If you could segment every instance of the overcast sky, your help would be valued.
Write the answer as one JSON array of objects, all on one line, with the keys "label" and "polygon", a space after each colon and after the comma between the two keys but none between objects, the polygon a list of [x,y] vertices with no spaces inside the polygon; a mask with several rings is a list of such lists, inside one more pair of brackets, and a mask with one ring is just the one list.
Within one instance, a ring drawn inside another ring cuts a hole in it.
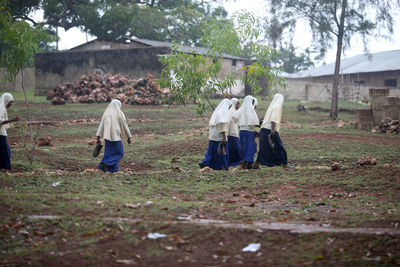
[{"label": "overcast sky", "polygon": [[[394,33],[392,36],[392,40],[370,38],[368,48],[371,53],[383,51],[394,50],[400,49],[400,10],[396,10],[394,17],[395,18]],[[267,8],[264,0],[228,0],[224,5],[224,6],[230,15],[237,11],[243,10],[244,9],[253,13],[255,16],[262,17],[267,13]],[[81,32],[78,28],[73,28],[65,32],[63,29],[59,28],[59,35],[61,39],[59,46],[60,50],[68,49],[86,42],[86,34]],[[293,41],[294,46],[304,49],[310,46],[311,40],[311,34],[305,25],[299,23]],[[351,48],[345,52],[344,58],[364,53],[362,40],[357,37],[352,39]],[[326,64],[334,62],[336,53],[335,46],[333,46],[329,51],[325,59]],[[88,41],[95,39],[93,36],[88,36]],[[36,16],[40,17],[40,13]]]}]

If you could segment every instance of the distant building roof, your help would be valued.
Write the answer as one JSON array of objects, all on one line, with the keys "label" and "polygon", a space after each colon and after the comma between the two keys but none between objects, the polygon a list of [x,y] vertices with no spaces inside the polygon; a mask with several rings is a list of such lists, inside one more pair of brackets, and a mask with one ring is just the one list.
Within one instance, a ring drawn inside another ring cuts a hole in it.
[{"label": "distant building roof", "polygon": [[[388,51],[375,53],[367,55],[363,54],[344,59],[341,62],[340,70],[340,74],[350,74],[365,73],[376,72],[391,71],[400,70],[400,50],[394,50],[392,51]],[[287,78],[301,78],[312,77],[329,76],[334,74],[335,63],[331,63],[326,65],[308,70],[295,73],[287,75]]]},{"label": "distant building roof", "polygon": [[[170,47],[170,49],[173,45],[173,43],[160,41],[151,40],[138,38],[133,38],[129,40],[137,42],[147,45],[157,47]],[[208,50],[207,48],[194,46],[189,46],[181,45],[177,44],[179,45],[179,50],[182,52],[200,54],[198,55],[203,55],[207,54]],[[244,58],[238,57],[227,54],[223,54],[224,58],[238,59],[243,60],[247,60]]]},{"label": "distant building roof", "polygon": [[[167,47],[172,48],[173,44],[174,43],[160,41],[152,40],[137,38],[131,38],[124,41],[108,41],[111,42],[120,43],[128,45],[130,44],[126,41],[135,42],[145,45],[153,47]],[[207,48],[194,46],[189,46],[179,45],[179,50],[183,52],[196,54],[203,55],[207,54],[208,50]],[[77,46],[70,49],[71,50],[77,50],[93,42],[99,41],[99,39],[95,39],[93,40],[88,42]],[[236,59],[241,60],[247,60],[247,59],[230,55],[228,54],[223,54],[224,58]]]}]

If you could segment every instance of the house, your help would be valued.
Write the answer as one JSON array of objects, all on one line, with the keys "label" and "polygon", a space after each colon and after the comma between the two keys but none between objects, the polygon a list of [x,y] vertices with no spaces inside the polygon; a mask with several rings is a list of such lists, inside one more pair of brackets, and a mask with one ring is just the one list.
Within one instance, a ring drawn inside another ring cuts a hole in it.
[{"label": "house", "polygon": [[[173,43],[135,38],[119,42],[102,40],[96,39],[65,51],[38,53],[35,61],[36,93],[43,94],[59,84],[75,82],[79,80],[81,76],[92,72],[99,73],[119,73],[134,79],[146,77],[149,72],[156,78],[160,77],[163,67],[158,59],[158,55],[170,53]],[[218,76],[223,77],[229,74],[233,74],[236,79],[236,86],[230,89],[230,93],[234,95],[244,95],[244,85],[239,78],[240,71],[246,63],[245,59],[225,54],[221,72]],[[180,46],[181,50],[188,53],[204,55],[207,53],[207,49],[202,47]]]},{"label": "house", "polygon": [[[389,88],[391,94],[395,95],[400,93],[400,50],[393,50],[366,55],[364,54],[346,58],[341,61],[340,71],[339,94],[339,99],[350,101],[369,101],[369,88]],[[289,99],[295,100],[318,101],[326,101],[331,99],[332,86],[335,63],[331,63],[323,66],[300,72],[286,75],[287,87],[285,93]]]}]

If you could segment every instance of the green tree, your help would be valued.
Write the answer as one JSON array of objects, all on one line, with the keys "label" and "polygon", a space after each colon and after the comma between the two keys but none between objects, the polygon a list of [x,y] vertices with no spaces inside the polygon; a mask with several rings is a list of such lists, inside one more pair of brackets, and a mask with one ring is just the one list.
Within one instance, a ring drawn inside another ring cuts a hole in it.
[{"label": "green tree", "polygon": [[117,40],[133,36],[149,39],[164,41],[174,41],[187,44],[199,44],[201,37],[201,25],[213,18],[218,18],[222,19],[226,18],[227,13],[223,8],[218,6],[214,7],[216,1],[180,0],[161,0],[157,1],[121,0],[117,1],[113,0],[43,0],[42,5],[44,12],[44,17],[47,23],[55,27],[62,27],[67,30],[73,27],[78,27],[87,32],[101,39],[112,40]]},{"label": "green tree", "polygon": [[260,44],[257,40],[260,35],[260,28],[256,26],[258,22],[250,13],[241,13],[235,15],[232,21],[214,21],[207,24],[202,38],[202,42],[207,51],[205,54],[197,53],[188,53],[182,50],[178,44],[174,46],[171,54],[160,56],[160,61],[163,63],[164,67],[160,84],[171,89],[175,101],[182,104],[186,103],[187,100],[197,104],[197,110],[198,114],[204,114],[207,104],[212,108],[209,98],[218,93],[222,94],[230,87],[236,84],[234,75],[230,74],[224,77],[220,77],[220,73],[225,54],[236,55],[240,55],[244,53],[244,44],[246,44],[246,53],[252,61],[252,63],[243,67],[238,76],[242,82],[249,84],[255,94],[262,90],[258,83],[258,78],[263,77],[267,80],[272,87],[278,84],[284,87],[284,79],[279,76],[282,69],[263,64],[264,62],[268,62],[270,58],[276,55],[276,51],[270,47]]},{"label": "green tree", "polygon": [[[11,81],[15,80],[17,74],[21,72],[23,76],[23,66],[32,56],[38,48],[40,42],[52,42],[52,36],[48,35],[46,31],[44,31],[40,25],[33,28],[25,20],[14,20],[11,14],[7,0],[0,0],[0,38],[2,46],[0,58],[0,64],[5,65],[8,73],[8,79]],[[34,154],[35,142],[33,134],[31,121],[32,121],[30,109],[23,82],[23,77],[22,78],[22,88],[24,93],[26,106],[28,115],[31,143],[31,149],[27,155],[30,162],[32,163],[34,159]]]},{"label": "green tree", "polygon": [[310,57],[310,52],[307,48],[303,53],[296,54],[296,50],[292,43],[286,47],[281,47],[278,51],[277,56],[272,58],[271,61],[281,67],[284,72],[291,73],[309,69],[309,68],[314,66],[314,64]]},{"label": "green tree", "polygon": [[[335,43],[336,45],[336,58],[332,94],[330,117],[336,120],[338,115],[338,96],[339,74],[340,64],[342,52],[350,46],[351,38],[356,35],[361,36],[366,50],[367,50],[368,36],[379,36],[378,29],[383,28],[387,29],[389,33],[393,33],[393,23],[392,12],[399,4],[399,0],[359,0],[353,1],[341,0],[266,0],[274,7],[271,13],[275,17],[281,26],[290,25],[296,25],[296,21],[303,17],[308,22],[313,34],[314,47],[319,50],[319,54],[323,58],[327,50]],[[277,37],[282,36],[277,33]]]}]

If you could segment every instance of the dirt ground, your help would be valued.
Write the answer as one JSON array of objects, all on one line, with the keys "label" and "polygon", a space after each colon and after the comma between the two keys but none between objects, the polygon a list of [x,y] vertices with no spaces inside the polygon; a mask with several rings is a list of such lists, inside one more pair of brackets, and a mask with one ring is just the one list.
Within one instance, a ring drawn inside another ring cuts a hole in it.
[{"label": "dirt ground", "polygon": [[[289,168],[274,167],[257,170],[244,170],[231,166],[228,171],[199,171],[198,163],[203,157],[208,145],[207,123],[209,114],[198,118],[191,107],[129,106],[122,108],[128,119],[133,136],[133,145],[124,145],[125,154],[119,165],[120,171],[112,176],[96,170],[100,159],[91,157],[93,145],[89,144],[106,105],[68,105],[54,107],[45,102],[32,105],[35,118],[41,121],[58,121],[59,125],[49,125],[40,127],[40,136],[51,136],[52,146],[36,148],[34,164],[28,164],[22,138],[25,126],[20,124],[10,130],[8,140],[11,145],[13,169],[9,175],[2,173],[0,179],[0,266],[277,266],[321,265],[325,266],[400,265],[400,161],[400,137],[355,130],[351,124],[354,119],[351,114],[343,114],[341,118],[346,124],[342,128],[327,122],[327,114],[318,111],[301,114],[296,111],[297,102],[287,102],[284,111],[286,122],[281,129],[281,137],[288,153]],[[365,155],[377,158],[377,165],[359,166],[356,161]],[[252,243],[261,244],[257,252],[244,252],[243,248]],[[23,103],[17,103],[14,112],[24,114]],[[332,162],[339,162],[340,170],[331,171]],[[150,238],[155,232],[166,235],[157,239]],[[297,226],[309,229],[308,233],[295,230]],[[79,123],[75,120],[87,120],[95,118],[93,122]],[[260,101],[260,107],[267,106],[268,101]],[[262,108],[258,111],[261,118],[266,109]]]}]

